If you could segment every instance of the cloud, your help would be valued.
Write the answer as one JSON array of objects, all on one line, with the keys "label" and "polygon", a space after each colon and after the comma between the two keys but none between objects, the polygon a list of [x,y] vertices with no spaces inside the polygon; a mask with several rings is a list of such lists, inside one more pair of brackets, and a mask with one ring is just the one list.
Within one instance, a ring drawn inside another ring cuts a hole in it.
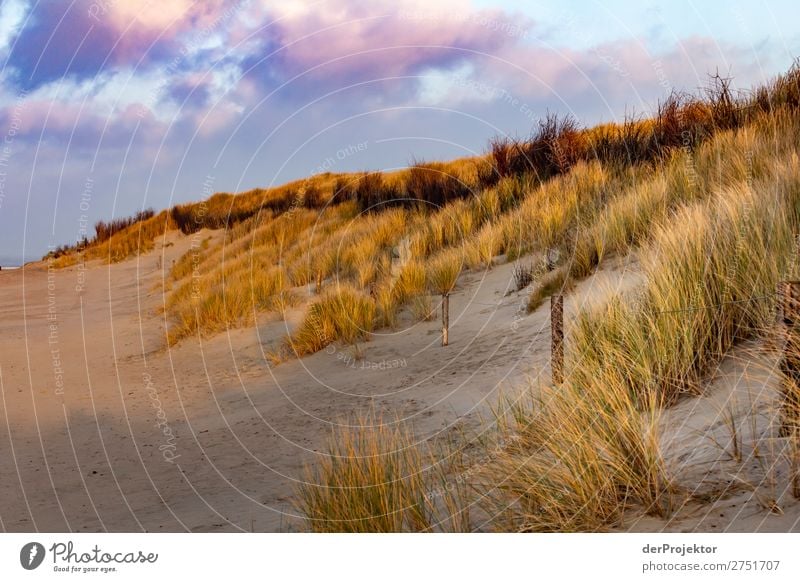
[{"label": "cloud", "polygon": [[572,113],[590,123],[600,118],[617,118],[627,112],[651,113],[657,102],[672,90],[698,92],[709,82],[709,75],[718,69],[724,74],[734,76],[739,88],[745,89],[754,84],[764,82],[767,75],[764,69],[771,70],[768,46],[762,54],[753,54],[752,50],[710,38],[697,36],[684,39],[667,50],[651,50],[644,38],[629,38],[600,44],[578,51],[564,47],[535,44],[504,47],[490,55],[473,59],[468,66],[446,71],[434,71],[424,85],[424,96],[428,104],[456,107],[491,105],[500,102],[537,110],[542,115],[548,108]]},{"label": "cloud", "polygon": [[515,37],[497,32],[497,23],[507,22],[513,17],[496,10],[472,11],[468,2],[449,0],[438,4],[435,12],[425,7],[425,3],[413,0],[396,3],[393,11],[375,11],[373,2],[352,2],[336,10],[301,10],[290,7],[287,14],[277,13],[277,35],[283,50],[282,61],[287,74],[298,74],[322,66],[313,74],[317,77],[334,75],[347,80],[414,74],[423,68],[448,66],[477,54],[493,52],[516,41]]},{"label": "cloud", "polygon": [[[37,2],[29,12],[26,26],[16,33],[16,43],[6,65],[17,72],[15,80],[18,87],[31,90],[67,77],[83,80],[108,70],[122,68],[145,69],[165,63],[176,55],[201,47],[196,38],[202,35],[206,40],[227,18],[231,18],[242,3],[231,6],[222,0],[204,0],[200,2],[185,0],[77,0],[73,2]],[[0,13],[0,43],[5,30],[11,30],[25,7],[17,0],[12,0]]]},{"label": "cloud", "polygon": [[[419,82],[380,82],[380,78],[403,78],[454,66],[511,45],[520,40],[509,33],[528,21],[496,10],[473,11],[465,0],[444,0],[433,13],[420,0],[401,0],[392,9],[376,8],[374,3],[358,0],[344,4],[244,0],[240,2],[173,0],[147,1],[78,0],[73,3],[38,3],[32,9],[7,61],[5,93],[0,92],[0,104],[8,105],[21,90],[36,107],[58,102],[58,113],[49,117],[50,130],[59,136],[70,120],[86,130],[126,122],[116,114],[135,104],[166,125],[184,119],[203,118],[206,132],[222,127],[233,115],[259,103],[266,94],[297,76],[275,98],[298,104],[340,88],[364,83],[359,98],[377,105],[383,92],[394,91],[412,100]],[[18,22],[24,10],[22,5],[5,10]],[[222,122],[203,115],[212,107]],[[226,107],[219,106],[220,100],[230,100]]]},{"label": "cloud", "polygon": [[5,56],[20,30],[29,8],[28,2],[21,0],[6,0],[0,6],[0,56]]},{"label": "cloud", "polygon": [[[622,115],[628,105],[644,111],[671,88],[692,89],[704,83],[706,73],[735,62],[731,73],[744,85],[765,77],[759,66],[770,69],[771,44],[748,49],[700,35],[681,39],[665,48],[663,41],[627,36],[604,42],[565,46],[543,24],[515,12],[475,8],[466,0],[397,0],[392,6],[365,0],[334,1],[208,0],[76,0],[72,3],[5,0],[0,9],[0,58],[6,61],[0,76],[0,130],[8,126],[21,99],[25,105],[13,143],[18,164],[33,164],[38,146],[48,153],[70,148],[57,163],[69,160],[65,170],[38,162],[35,183],[40,192],[57,191],[48,181],[61,179],[70,191],[79,191],[90,166],[104,188],[120,189],[122,197],[147,196],[147,204],[166,206],[171,200],[196,198],[194,178],[216,171],[221,189],[232,190],[305,175],[338,149],[354,141],[370,141],[366,156],[345,160],[336,170],[402,165],[415,153],[428,158],[480,150],[492,133],[525,133],[547,109],[570,112],[589,123]],[[97,219],[110,208],[97,202]],[[15,207],[7,198],[5,208]]]},{"label": "cloud", "polygon": [[[683,88],[701,85],[705,74],[723,59],[745,68],[757,60],[741,49],[700,37],[688,38],[665,54],[651,52],[645,39],[628,38],[576,50],[536,40],[537,24],[525,16],[496,10],[474,10],[467,0],[444,0],[435,4],[421,0],[399,0],[389,9],[364,0],[343,3],[251,0],[238,2],[175,0],[138,2],[102,0],[78,0],[74,3],[37,3],[25,27],[16,36],[0,96],[0,106],[11,107],[19,90],[24,90],[33,107],[57,110],[28,127],[30,135],[59,135],[75,126],[87,137],[92,131],[113,132],[117,125],[130,132],[129,110],[136,108],[154,134],[176,124],[202,124],[206,137],[222,131],[259,107],[295,110],[323,98],[313,110],[334,114],[403,103],[478,109],[502,97],[537,107],[550,107],[612,115],[624,103],[641,108],[665,91],[663,84]],[[0,11],[0,31],[11,29],[22,20],[26,4],[13,0]],[[5,81],[16,82],[17,93],[10,91]],[[755,72],[738,70],[750,79]]]}]

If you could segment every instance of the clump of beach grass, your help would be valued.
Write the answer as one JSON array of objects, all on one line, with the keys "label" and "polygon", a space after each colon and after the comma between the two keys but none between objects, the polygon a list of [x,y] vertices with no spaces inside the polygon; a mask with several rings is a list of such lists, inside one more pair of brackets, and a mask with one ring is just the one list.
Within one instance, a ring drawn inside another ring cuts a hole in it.
[{"label": "clump of beach grass", "polygon": [[340,285],[328,291],[312,303],[298,329],[286,339],[286,347],[293,353],[299,356],[317,352],[332,343],[338,341],[348,344],[366,340],[374,328],[376,312],[376,306],[374,300],[351,287],[344,285]]},{"label": "clump of beach grass", "polygon": [[399,422],[385,422],[379,418],[361,416],[348,425],[336,428],[329,439],[327,451],[315,464],[307,466],[295,498],[295,504],[303,516],[308,530],[319,532],[470,531],[469,507],[466,503],[467,492],[462,483],[449,483],[448,477],[453,471],[461,468],[462,455],[456,450],[449,449],[446,441],[440,446],[416,441],[410,428]]},{"label": "clump of beach grass", "polygon": [[462,258],[458,252],[448,251],[433,259],[429,267],[427,276],[428,284],[432,291],[441,295],[442,329],[442,346],[447,346],[449,342],[449,297],[456,284],[462,269]]}]

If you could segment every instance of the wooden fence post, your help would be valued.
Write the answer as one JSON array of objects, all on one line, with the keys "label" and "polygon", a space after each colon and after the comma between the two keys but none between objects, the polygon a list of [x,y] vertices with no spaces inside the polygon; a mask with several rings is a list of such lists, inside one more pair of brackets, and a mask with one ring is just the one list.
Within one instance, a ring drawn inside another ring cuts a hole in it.
[{"label": "wooden fence post", "polygon": [[792,493],[795,498],[800,498],[800,443],[800,301],[800,281],[783,281],[778,284],[778,322],[780,326],[780,344],[782,351],[780,365],[782,376],[782,412],[780,436],[792,438],[791,448],[792,486]]},{"label": "wooden fence post", "polygon": [[447,346],[449,343],[449,294],[444,294],[442,297],[442,346]]},{"label": "wooden fence post", "polygon": [[563,340],[563,295],[557,294],[551,296],[551,359],[552,377],[553,383],[557,385],[563,382],[564,351]]}]

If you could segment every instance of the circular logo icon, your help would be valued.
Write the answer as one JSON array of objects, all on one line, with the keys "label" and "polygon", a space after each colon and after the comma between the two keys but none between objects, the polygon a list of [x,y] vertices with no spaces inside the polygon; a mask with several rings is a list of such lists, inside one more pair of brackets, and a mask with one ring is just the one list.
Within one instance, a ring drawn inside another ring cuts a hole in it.
[{"label": "circular logo icon", "polygon": [[32,570],[41,565],[45,557],[45,549],[43,545],[37,542],[30,542],[23,546],[20,552],[20,562],[23,568],[27,570]]}]

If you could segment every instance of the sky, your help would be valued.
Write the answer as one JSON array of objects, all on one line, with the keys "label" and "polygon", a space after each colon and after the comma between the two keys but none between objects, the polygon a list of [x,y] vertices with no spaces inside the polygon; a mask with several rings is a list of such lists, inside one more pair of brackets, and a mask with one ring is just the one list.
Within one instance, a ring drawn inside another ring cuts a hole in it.
[{"label": "sky", "polygon": [[583,1],[393,0],[284,1],[260,0],[2,0],[0,7],[0,266],[38,259],[52,247],[92,235],[93,222],[203,198],[209,190],[232,192],[268,186],[325,171],[392,170],[416,160],[450,159],[484,152],[491,136],[525,136],[548,111],[570,114],[586,125],[621,119],[628,112],[646,113],[671,90],[697,91],[715,71],[732,77],[741,90],[763,82],[786,69],[800,53],[800,22],[790,1]]}]

